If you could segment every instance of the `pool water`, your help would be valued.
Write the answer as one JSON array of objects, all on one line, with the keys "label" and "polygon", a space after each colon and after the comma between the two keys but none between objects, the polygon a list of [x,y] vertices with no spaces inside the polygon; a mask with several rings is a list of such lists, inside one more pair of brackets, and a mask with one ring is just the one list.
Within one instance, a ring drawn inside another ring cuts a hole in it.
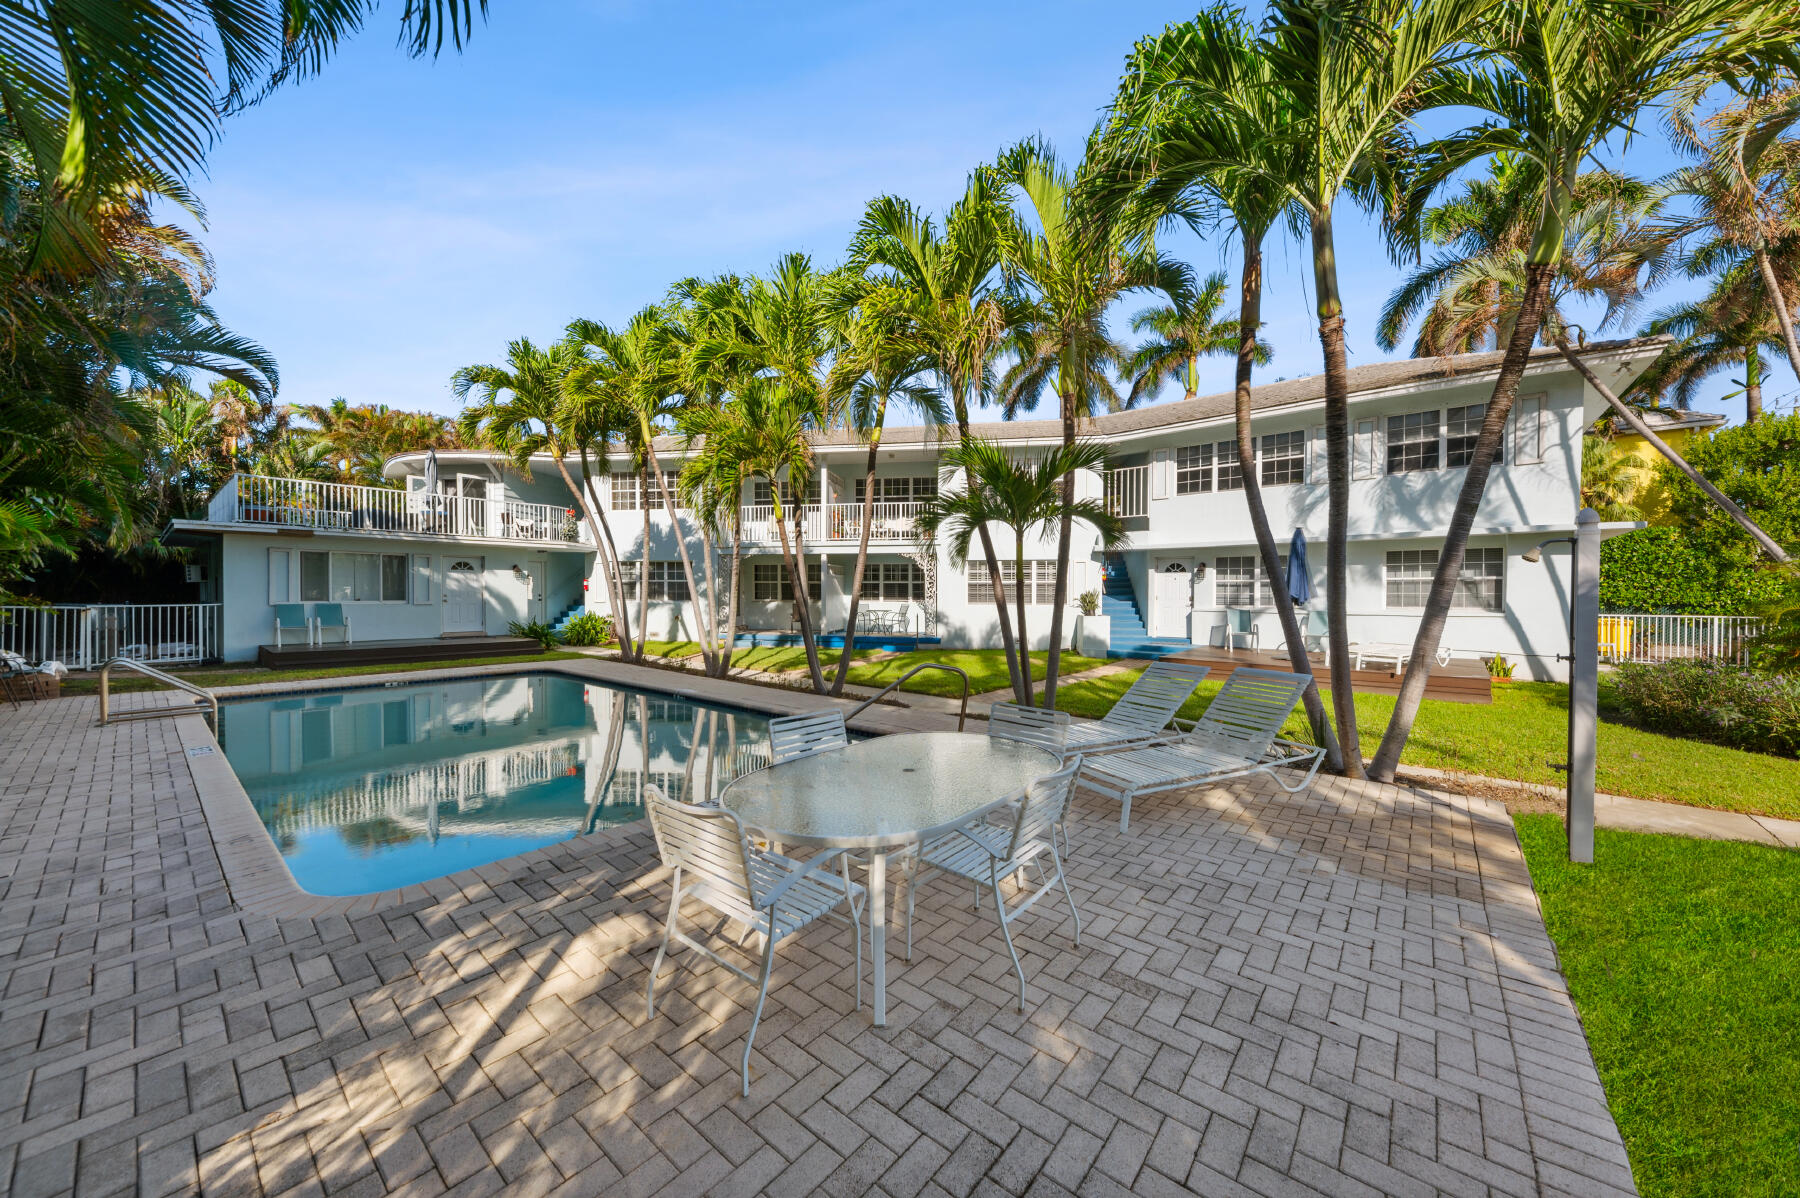
[{"label": "pool water", "polygon": [[220,715],[220,745],[297,883],[309,893],[333,896],[364,894],[422,882],[642,817],[644,785],[655,784],[669,797],[693,801],[716,796],[733,777],[768,763],[768,723],[762,715],[548,674],[526,674],[346,690],[224,703]]}]

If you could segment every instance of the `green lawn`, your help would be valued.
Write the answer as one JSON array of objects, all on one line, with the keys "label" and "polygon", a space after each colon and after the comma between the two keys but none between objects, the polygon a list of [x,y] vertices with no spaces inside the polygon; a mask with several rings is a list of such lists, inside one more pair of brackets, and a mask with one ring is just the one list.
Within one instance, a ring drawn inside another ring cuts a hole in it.
[{"label": "green lawn", "polygon": [[[307,669],[273,670],[249,667],[166,671],[202,687],[214,688],[248,684],[311,680],[374,674],[448,669],[492,665],[526,665],[551,661],[583,658],[582,654],[562,650],[534,655],[472,658],[411,663],[390,663],[344,667],[322,667]],[[163,684],[139,675],[119,672],[111,680],[110,690],[116,693],[164,689]],[[97,693],[98,684],[96,679],[74,679],[63,682],[63,695],[80,695]]]},{"label": "green lawn", "polygon": [[1645,1196],[1768,1196],[1800,1194],[1800,956],[1800,852],[1744,843],[1598,830],[1594,865],[1569,865],[1559,816],[1523,814],[1515,820],[1545,915],[1630,1157],[1637,1185]]},{"label": "green lawn", "polygon": [[[1603,684],[1598,742],[1598,787],[1604,792],[1790,818],[1800,818],[1800,760],[1770,756],[1645,731],[1618,721]],[[1523,682],[1495,687],[1491,706],[1425,700],[1402,760],[1409,764],[1560,786],[1565,777],[1550,766],[1566,757],[1567,688],[1560,684]],[[1102,715],[1138,674],[1133,670],[1075,683],[1058,691],[1058,707],[1086,717]],[[1373,753],[1393,708],[1391,695],[1357,695],[1357,705],[1365,755]],[[1186,718],[1200,714],[1219,686],[1206,681],[1181,712]],[[1285,733],[1296,740],[1311,740],[1303,714],[1297,711]]]},{"label": "green lawn", "polygon": [[[963,668],[969,674],[971,695],[1006,688],[1009,684],[1004,652],[1000,650],[922,650],[896,655],[850,669],[849,680],[860,685],[883,687],[922,662],[938,662]],[[961,681],[954,675],[941,671],[925,671],[901,687],[904,691],[955,697],[961,694]],[[1065,675],[1107,664],[1104,660],[1064,653],[1060,659],[1059,676]],[[1042,680],[1046,666],[1047,653],[1032,652],[1033,678]]]},{"label": "green lawn", "polygon": [[[776,672],[806,669],[806,652],[801,645],[777,647],[767,646],[735,650],[732,659],[732,670],[752,669]],[[648,641],[645,650],[650,654],[679,659],[697,658],[701,653],[698,642],[689,640],[676,642],[664,641]],[[819,654],[822,665],[828,669],[836,667],[842,650],[820,647]],[[866,649],[857,651],[856,659],[867,657],[877,651]]]}]

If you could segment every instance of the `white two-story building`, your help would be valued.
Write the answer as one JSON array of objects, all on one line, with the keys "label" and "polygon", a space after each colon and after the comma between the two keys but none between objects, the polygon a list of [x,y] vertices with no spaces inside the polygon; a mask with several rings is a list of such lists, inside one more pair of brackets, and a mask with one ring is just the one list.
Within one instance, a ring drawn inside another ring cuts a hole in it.
[{"label": "white two-story building", "polygon": [[[205,519],[173,521],[165,539],[199,548],[204,599],[222,603],[219,655],[245,661],[274,642],[276,605],[339,605],[355,643],[503,635],[512,621],[556,622],[579,610],[608,610],[593,537],[558,470],[546,459],[526,476],[490,452],[445,453],[401,455],[386,465],[393,489],[238,476],[216,496]],[[1110,450],[1109,470],[1080,482],[1125,518],[1131,541],[1121,552],[1103,554],[1091,529],[1076,525],[1065,637],[1084,651],[1136,656],[1248,638],[1270,650],[1282,640],[1251,532],[1233,440],[1233,397],[1228,393],[1097,417],[1081,431]],[[1410,642],[1500,359],[1497,353],[1376,363],[1350,371],[1353,446],[1348,619],[1353,640]],[[1566,642],[1567,557],[1551,551],[1533,564],[1520,555],[1572,529],[1580,503],[1581,436],[1605,404],[1554,351],[1538,351],[1529,367],[1476,523],[1444,643],[1462,657],[1508,656],[1533,677],[1555,677]],[[940,434],[929,428],[889,428],[883,435],[858,636],[891,644],[995,647],[999,636],[986,570],[958,563],[919,536],[913,518],[940,486]],[[1259,385],[1253,399],[1257,465],[1273,531],[1284,548],[1296,528],[1306,535],[1317,610],[1323,606],[1326,509],[1322,375]],[[784,503],[802,499],[804,547],[817,627],[842,636],[861,525],[866,446],[844,431],[819,437],[813,476],[785,483]],[[647,584],[652,637],[691,637],[695,617],[675,545],[681,535],[700,571],[702,543],[691,515],[672,522],[620,453],[594,482],[635,588]],[[793,593],[781,559],[767,483],[756,483],[741,497],[742,580],[731,623],[739,637],[783,638],[796,630]],[[1048,537],[1026,545],[1026,601],[1032,642],[1042,648],[1050,631],[1055,543]],[[1661,338],[1595,343],[1584,355],[1601,378],[1620,391],[1661,351]],[[1054,420],[982,425],[978,431],[1026,455],[1059,439]],[[679,472],[684,447],[673,437],[658,443],[664,472]],[[996,528],[993,543],[1011,583],[1012,537]],[[1101,620],[1078,614],[1083,592],[1100,592]],[[714,576],[724,585],[727,546],[715,546]]]}]

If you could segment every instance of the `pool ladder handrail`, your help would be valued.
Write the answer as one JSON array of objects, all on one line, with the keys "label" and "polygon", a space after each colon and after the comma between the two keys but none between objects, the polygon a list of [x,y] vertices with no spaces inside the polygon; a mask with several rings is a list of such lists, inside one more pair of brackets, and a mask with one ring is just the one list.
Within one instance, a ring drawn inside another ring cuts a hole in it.
[{"label": "pool ladder handrail", "polygon": [[963,731],[966,719],[970,689],[970,678],[965,670],[957,666],[935,662],[925,662],[914,666],[875,694],[847,712],[844,717],[847,724],[866,709],[880,700],[914,675],[927,669],[936,669],[954,673],[962,678],[962,692],[957,731]]},{"label": "pool ladder handrail", "polygon": [[[219,705],[217,697],[209,690],[153,667],[135,658],[116,656],[103,663],[99,676],[99,725],[103,726],[115,721],[192,714],[194,706],[209,705],[212,728],[216,734],[219,727]],[[195,696],[196,701],[193,707],[161,706],[116,713],[110,711],[110,674],[114,667],[122,667]]]}]

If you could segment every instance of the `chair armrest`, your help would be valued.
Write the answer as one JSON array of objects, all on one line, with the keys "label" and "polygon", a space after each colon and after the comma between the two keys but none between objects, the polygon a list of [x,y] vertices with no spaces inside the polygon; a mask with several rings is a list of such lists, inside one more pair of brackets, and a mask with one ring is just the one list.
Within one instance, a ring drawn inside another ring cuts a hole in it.
[{"label": "chair armrest", "polygon": [[[831,865],[848,853],[848,848],[828,852],[807,860],[804,868],[796,872],[792,872],[766,896],[764,907],[772,910],[790,889],[823,868]],[[769,853],[765,857],[796,865],[800,862],[779,854]]]}]

